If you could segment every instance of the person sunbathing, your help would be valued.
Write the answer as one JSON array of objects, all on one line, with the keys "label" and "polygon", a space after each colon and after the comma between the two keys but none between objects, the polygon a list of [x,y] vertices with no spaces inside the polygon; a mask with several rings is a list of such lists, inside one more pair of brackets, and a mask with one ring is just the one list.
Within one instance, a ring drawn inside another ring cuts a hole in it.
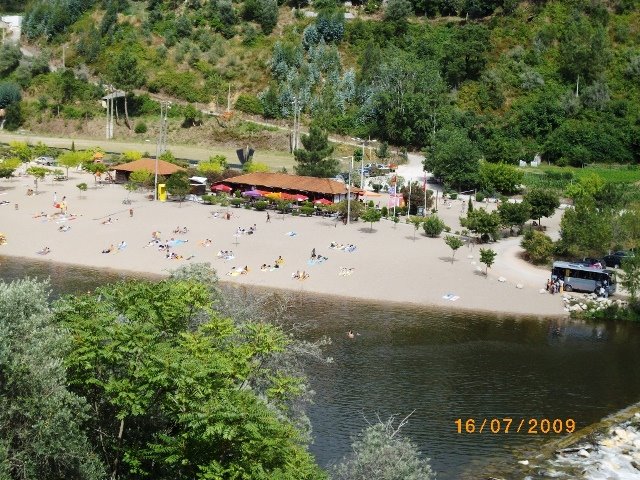
[{"label": "person sunbathing", "polygon": [[32,218],[36,218],[47,217],[47,214],[43,211],[41,211],[40,214],[32,216],[34,217]]},{"label": "person sunbathing", "polygon": [[265,264],[263,264],[260,268],[261,271],[267,271],[267,265]]},{"label": "person sunbathing", "polygon": [[108,225],[112,224],[112,220],[110,216],[108,219],[103,221],[102,223],[101,221],[102,225]]},{"label": "person sunbathing", "polygon": [[239,272],[244,275],[244,274],[248,274],[249,273],[249,269],[248,266],[246,266]]},{"label": "person sunbathing", "polygon": [[300,277],[300,272],[298,271],[294,272],[296,273],[292,273],[292,278],[295,279],[299,279]]},{"label": "person sunbathing", "polygon": [[278,266],[282,265],[285,262],[282,256],[280,256],[275,260],[275,264]]},{"label": "person sunbathing", "polygon": [[62,232],[66,232],[69,231],[71,227],[68,225],[63,225],[58,228],[58,231]]},{"label": "person sunbathing", "polygon": [[45,255],[51,252],[50,248],[46,246],[39,251],[35,253],[42,255]]},{"label": "person sunbathing", "polygon": [[114,249],[114,247],[112,243],[107,249],[103,249],[102,252],[103,254],[107,254],[111,253]]},{"label": "person sunbathing", "polygon": [[310,275],[305,271],[303,271],[300,277],[300,280],[304,280],[308,278],[309,278]]},{"label": "person sunbathing", "polygon": [[118,245],[117,249],[121,251],[127,247],[127,243],[123,240]]}]

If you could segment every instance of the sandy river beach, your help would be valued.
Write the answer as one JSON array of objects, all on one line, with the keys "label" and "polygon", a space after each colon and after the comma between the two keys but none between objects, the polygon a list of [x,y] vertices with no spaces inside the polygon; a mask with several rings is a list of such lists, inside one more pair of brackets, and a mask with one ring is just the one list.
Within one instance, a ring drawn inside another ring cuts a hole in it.
[{"label": "sandy river beach", "polygon": [[[9,202],[0,206],[0,231],[6,235],[8,243],[0,247],[0,254],[103,268],[163,274],[187,262],[208,262],[217,270],[221,280],[241,284],[358,298],[364,300],[389,301],[467,310],[538,316],[565,315],[560,295],[539,294],[549,275],[547,269],[535,268],[518,258],[520,238],[511,238],[489,245],[499,253],[487,277],[479,272],[479,245],[459,248],[454,264],[450,262],[451,251],[441,238],[427,238],[421,230],[414,237],[414,226],[382,220],[372,226],[357,221],[348,226],[329,218],[283,216],[270,210],[270,223],[265,212],[184,202],[150,202],[144,193],[135,192],[130,195],[131,205],[122,204],[128,193],[121,185],[95,185],[91,175],[73,171],[68,181],[40,183],[38,195],[26,196],[27,188],[33,188],[33,177],[20,177],[4,180],[0,185],[0,200]],[[439,205],[439,215],[453,231],[460,229],[461,201],[453,201],[450,207]],[[157,230],[162,243],[169,242],[179,259],[170,259],[155,246],[147,246]],[[58,204],[65,197],[68,215],[66,219],[57,214],[61,209],[54,207],[54,195]],[[273,265],[280,255],[284,260],[280,268],[261,271],[262,264]],[[554,218],[543,220],[552,232],[559,223],[559,211]],[[318,263],[309,262],[313,250],[328,260]],[[292,274],[298,271],[310,274],[306,280],[293,279]],[[331,243],[354,246],[354,250],[330,248]],[[217,256],[220,251],[232,251],[234,258],[224,259]],[[85,181],[90,188],[81,195],[76,186]],[[245,267],[250,271],[245,274],[226,274]],[[249,231],[255,224],[255,233],[236,234],[239,228]],[[173,233],[177,227],[187,227],[188,233]],[[51,250],[47,255],[37,254],[45,246]],[[113,253],[101,253],[113,246]],[[227,212],[231,214],[231,220],[224,219]],[[122,241],[127,247],[118,249]]]}]

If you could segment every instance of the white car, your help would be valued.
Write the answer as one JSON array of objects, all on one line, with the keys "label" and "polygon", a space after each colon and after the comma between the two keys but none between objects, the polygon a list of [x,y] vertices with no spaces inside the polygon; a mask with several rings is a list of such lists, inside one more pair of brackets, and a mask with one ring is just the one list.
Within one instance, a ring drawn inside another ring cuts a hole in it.
[{"label": "white car", "polygon": [[57,164],[56,160],[52,157],[44,156],[42,156],[35,159],[35,163],[41,165],[52,166]]}]

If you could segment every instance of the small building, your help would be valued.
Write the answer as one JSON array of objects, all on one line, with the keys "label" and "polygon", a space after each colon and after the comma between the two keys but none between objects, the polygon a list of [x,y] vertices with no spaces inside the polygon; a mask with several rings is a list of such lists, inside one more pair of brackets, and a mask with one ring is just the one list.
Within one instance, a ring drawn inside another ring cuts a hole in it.
[{"label": "small building", "polygon": [[[116,173],[115,183],[126,183],[129,179],[130,173],[137,171],[148,171],[155,175],[156,169],[156,159],[146,158],[115,166],[114,169]],[[186,169],[165,161],[157,160],[157,174],[166,177],[180,171],[186,171]]]},{"label": "small building", "polygon": [[[228,186],[235,190],[239,189],[243,191],[255,189],[270,192],[283,192],[293,194],[301,194],[307,196],[311,202],[322,198],[334,202],[338,202],[347,198],[348,186],[344,183],[328,178],[310,177],[279,173],[256,172],[225,179],[220,183]],[[352,199],[362,195],[364,191],[356,187],[351,187]]]}]

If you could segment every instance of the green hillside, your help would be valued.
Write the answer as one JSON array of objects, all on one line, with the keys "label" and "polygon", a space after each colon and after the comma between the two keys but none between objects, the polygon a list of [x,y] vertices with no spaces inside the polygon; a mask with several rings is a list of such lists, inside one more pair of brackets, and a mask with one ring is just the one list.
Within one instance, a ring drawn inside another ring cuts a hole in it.
[{"label": "green hillside", "polygon": [[[291,119],[297,105],[306,123],[314,122],[334,133],[379,139],[401,147],[426,150],[443,163],[460,156],[515,163],[541,153],[544,160],[560,165],[580,166],[594,162],[639,163],[640,151],[640,4],[637,0],[505,1],[461,0],[390,0],[384,8],[374,0],[346,8],[332,0],[317,0],[311,7],[301,0],[279,5],[273,0],[216,1],[133,0],[33,0],[27,5],[23,31],[29,42],[41,49],[43,58],[20,59],[5,46],[0,54],[0,104],[9,105],[8,82],[18,83],[22,97],[22,121],[47,114],[71,119],[104,115],[95,99],[101,95],[103,82],[131,92],[130,113],[135,117],[157,112],[157,105],[139,91],[199,104],[200,108],[226,107],[229,88],[236,110],[273,119]],[[47,59],[60,63],[64,44],[67,72],[46,73]],[[345,11],[356,17],[345,21]],[[317,12],[313,18],[303,12]]]}]

